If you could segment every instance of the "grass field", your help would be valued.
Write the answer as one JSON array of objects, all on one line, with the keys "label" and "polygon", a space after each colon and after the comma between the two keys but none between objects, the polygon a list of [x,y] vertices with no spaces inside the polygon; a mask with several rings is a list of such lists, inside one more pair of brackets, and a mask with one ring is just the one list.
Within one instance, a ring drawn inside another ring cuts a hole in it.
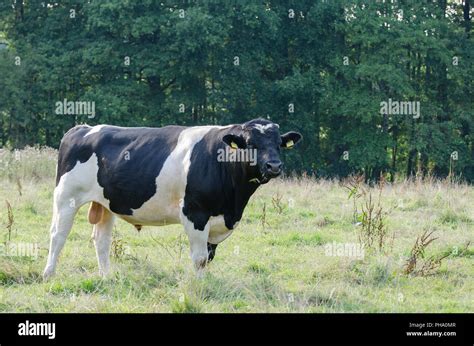
[{"label": "grass field", "polygon": [[[348,198],[348,190],[338,182],[305,178],[273,181],[259,189],[246,208],[242,222],[232,236],[218,246],[216,256],[203,279],[196,279],[189,255],[187,240],[181,226],[145,227],[139,234],[132,225],[118,221],[114,233],[112,273],[106,280],[99,277],[94,248],[90,238],[92,227],[86,220],[87,207],[81,209],[59,261],[56,276],[46,283],[40,278],[47,258],[56,153],[52,150],[29,149],[14,153],[0,150],[0,241],[3,251],[0,255],[0,312],[474,312],[474,252],[469,242],[474,240],[474,187],[443,181],[418,181],[387,184],[383,190],[381,204],[387,214],[384,218],[388,234],[384,251],[366,249],[363,258],[351,256],[328,256],[327,244],[357,243],[362,226],[354,220],[353,200]],[[429,258],[446,256],[438,267],[425,274],[405,274],[404,268],[416,238],[425,231],[435,231],[433,236],[438,238],[426,247],[425,257],[418,260],[419,266]],[[38,244],[38,256],[20,256],[13,251],[22,244]],[[11,206],[10,218],[6,200]]]}]

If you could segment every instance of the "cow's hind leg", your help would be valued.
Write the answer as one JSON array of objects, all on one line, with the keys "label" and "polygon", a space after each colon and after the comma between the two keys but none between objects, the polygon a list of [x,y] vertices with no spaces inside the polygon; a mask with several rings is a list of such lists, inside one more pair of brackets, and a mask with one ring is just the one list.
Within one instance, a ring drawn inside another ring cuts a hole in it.
[{"label": "cow's hind leg", "polygon": [[50,231],[50,245],[47,263],[43,273],[43,278],[46,279],[54,274],[58,258],[72,227],[74,219],[78,209],[74,199],[68,200],[61,200],[56,194],[53,209],[53,216]]},{"label": "cow's hind leg", "polygon": [[112,233],[115,220],[115,216],[113,214],[98,203],[93,202],[91,207],[89,210],[89,222],[92,218],[91,215],[92,211],[101,216],[94,221],[97,221],[94,226],[93,235],[100,275],[105,277],[110,272],[110,250],[112,239]]}]

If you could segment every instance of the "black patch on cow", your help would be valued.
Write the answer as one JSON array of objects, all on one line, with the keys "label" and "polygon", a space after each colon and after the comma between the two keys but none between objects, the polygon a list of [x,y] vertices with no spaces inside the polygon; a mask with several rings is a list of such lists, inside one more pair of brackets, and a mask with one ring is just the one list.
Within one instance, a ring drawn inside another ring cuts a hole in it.
[{"label": "black patch on cow", "polygon": [[81,125],[74,128],[67,132],[60,145],[56,184],[58,184],[61,176],[73,169],[77,162],[87,162],[94,152],[98,159],[99,168],[97,177],[99,185],[104,188],[104,197],[110,201],[110,208],[112,212],[125,215],[132,215],[132,209],[138,209],[156,193],[156,178],[159,174],[165,161],[176,146],[180,133],[186,128],[179,126],[169,126],[161,128],[126,128],[111,126],[104,126],[99,132],[83,137],[93,128]]},{"label": "black patch on cow", "polygon": [[79,139],[81,138],[91,130],[91,127],[86,125],[79,125],[72,128],[64,135],[59,147],[58,162],[56,176],[56,186],[57,186],[62,176],[66,173],[72,170],[78,161],[82,163],[87,161],[91,157],[92,153],[90,146],[85,146],[81,144]]},{"label": "black patch on cow", "polygon": [[217,244],[215,244],[207,243],[208,253],[208,260],[209,262],[212,261],[215,256],[216,252]]},{"label": "black patch on cow", "polygon": [[195,229],[202,231],[211,216],[223,215],[226,227],[231,230],[241,218],[243,211],[250,197],[260,185],[249,182],[249,177],[253,176],[256,167],[249,168],[247,163],[235,162],[218,162],[218,149],[224,149],[226,145],[223,141],[223,137],[227,134],[241,131],[241,126],[237,125],[230,128],[213,128],[194,146],[190,160],[191,162],[187,178],[187,183],[185,193],[183,212],[194,225]]}]

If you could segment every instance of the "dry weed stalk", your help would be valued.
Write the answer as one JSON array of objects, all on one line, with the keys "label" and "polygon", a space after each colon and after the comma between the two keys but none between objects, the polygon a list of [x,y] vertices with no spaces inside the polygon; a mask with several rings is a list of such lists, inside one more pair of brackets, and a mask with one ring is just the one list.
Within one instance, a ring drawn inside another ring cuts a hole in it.
[{"label": "dry weed stalk", "polygon": [[14,221],[14,217],[12,207],[8,200],[6,200],[7,212],[7,223],[6,227],[8,232],[8,241],[11,241],[12,228]]},{"label": "dry weed stalk", "polygon": [[277,191],[276,195],[272,196],[272,202],[273,206],[277,211],[278,214],[280,214],[283,212],[284,208],[284,206],[281,201],[282,201],[283,196],[279,193]]},{"label": "dry weed stalk", "polygon": [[15,180],[17,188],[18,191],[20,196],[22,196],[22,192],[23,188],[21,181],[19,177],[16,177]]},{"label": "dry weed stalk", "polygon": [[421,261],[425,256],[425,251],[428,245],[439,238],[433,237],[434,230],[432,231],[425,230],[421,235],[416,238],[415,243],[411,250],[410,255],[405,265],[404,272],[407,275],[411,274],[415,275],[424,276],[430,275],[441,266],[442,260],[450,255],[450,253],[448,253],[438,257],[432,256],[425,260]]},{"label": "dry weed stalk", "polygon": [[265,227],[271,225],[267,222],[266,211],[266,203],[264,203],[262,209],[262,214],[260,218],[260,222],[262,226],[263,230],[265,230]]},{"label": "dry weed stalk", "polygon": [[[359,242],[369,249],[376,247],[379,251],[383,251],[386,245],[388,232],[385,221],[386,212],[385,212],[381,202],[381,197],[385,184],[385,180],[382,174],[377,185],[378,193],[377,200],[374,202],[372,191],[363,185],[365,179],[363,175],[350,177],[344,186],[349,190],[349,199],[353,198],[353,218],[355,222],[358,221],[362,227],[359,234]],[[357,201],[362,198],[359,215]],[[393,247],[393,238],[392,245]]]}]

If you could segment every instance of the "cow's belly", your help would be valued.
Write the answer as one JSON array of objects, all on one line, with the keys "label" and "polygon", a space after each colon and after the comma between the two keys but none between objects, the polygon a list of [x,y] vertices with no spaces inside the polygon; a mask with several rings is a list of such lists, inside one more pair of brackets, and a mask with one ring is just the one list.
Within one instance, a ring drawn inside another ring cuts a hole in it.
[{"label": "cow's belly", "polygon": [[164,226],[172,224],[177,224],[181,222],[173,217],[166,215],[158,214],[156,213],[147,217],[139,217],[127,215],[117,215],[123,220],[134,225],[149,226]]},{"label": "cow's belly", "polygon": [[152,226],[162,226],[164,225],[180,223],[180,217],[179,219],[180,209],[179,200],[178,196],[175,196],[172,191],[162,188],[148,201],[145,203],[138,209],[134,209],[132,215],[118,215],[123,219],[133,224],[147,225]]},{"label": "cow's belly", "polygon": [[[132,216],[128,215],[117,215],[122,219],[134,225],[151,226],[164,226],[172,224],[179,224],[180,222],[179,217],[175,217],[175,213],[179,215],[179,204],[173,213],[170,213],[168,208],[168,213],[164,213],[156,209],[152,213],[146,214],[143,209],[138,213]],[[223,241],[232,234],[233,230],[238,226],[238,222],[235,224],[233,229],[229,230],[225,225],[224,217],[222,215],[218,216],[212,217],[209,220],[210,225],[209,236],[209,242],[213,244],[217,244]]]},{"label": "cow's belly", "polygon": [[[179,220],[172,216],[162,214],[157,211],[153,215],[149,215],[140,217],[125,215],[117,215],[122,219],[134,225],[151,226],[164,226],[172,224],[178,224],[181,222]],[[224,216],[217,216],[215,217],[211,217],[209,221],[210,222],[210,226],[208,242],[214,244],[218,244],[223,241],[232,234],[233,230],[237,227],[238,223],[234,224],[234,229],[230,230],[225,226]]]}]

